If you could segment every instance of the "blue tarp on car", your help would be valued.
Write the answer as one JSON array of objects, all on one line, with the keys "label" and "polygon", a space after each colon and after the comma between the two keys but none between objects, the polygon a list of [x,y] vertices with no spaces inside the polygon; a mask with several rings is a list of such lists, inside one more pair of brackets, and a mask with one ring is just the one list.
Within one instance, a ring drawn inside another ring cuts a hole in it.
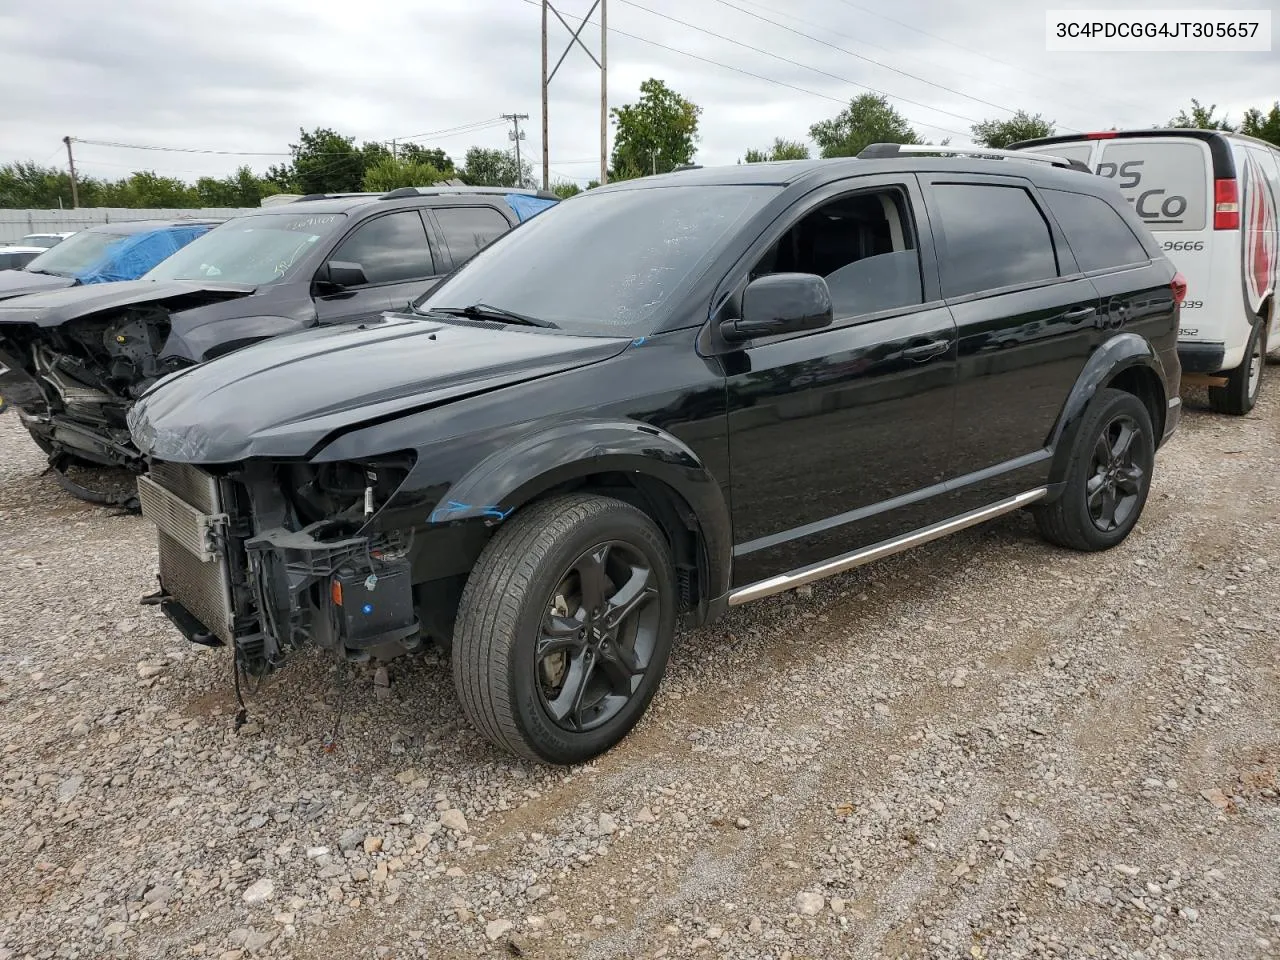
[{"label": "blue tarp on car", "polygon": [[555,204],[559,201],[540,198],[526,194],[513,194],[505,195],[505,200],[514,211],[521,223],[529,219]]},{"label": "blue tarp on car", "polygon": [[101,259],[82,273],[77,279],[83,284],[102,283],[137,279],[190,242],[208,231],[214,225],[203,223],[179,226],[172,226],[125,236],[120,242],[112,245]]}]

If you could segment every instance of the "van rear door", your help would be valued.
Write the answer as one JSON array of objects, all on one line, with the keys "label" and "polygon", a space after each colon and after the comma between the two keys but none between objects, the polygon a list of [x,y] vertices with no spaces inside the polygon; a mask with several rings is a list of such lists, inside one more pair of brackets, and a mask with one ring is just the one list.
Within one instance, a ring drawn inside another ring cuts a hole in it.
[{"label": "van rear door", "polygon": [[1215,276],[1233,280],[1238,273],[1216,261],[1212,219],[1212,162],[1208,143],[1200,139],[1139,137],[1102,140],[1093,165],[1097,174],[1113,179],[1139,216],[1149,227],[1165,253],[1188,281],[1188,294],[1182,306],[1181,341],[1223,341],[1220,325],[1224,311],[1214,298],[1222,296],[1223,290],[1214,291]]}]

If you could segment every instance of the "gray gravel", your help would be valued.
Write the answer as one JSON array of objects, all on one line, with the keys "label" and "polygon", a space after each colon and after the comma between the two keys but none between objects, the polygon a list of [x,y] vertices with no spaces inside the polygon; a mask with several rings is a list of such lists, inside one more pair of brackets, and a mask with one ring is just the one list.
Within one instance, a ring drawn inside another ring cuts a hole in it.
[{"label": "gray gravel", "polygon": [[[1170,957],[1280,957],[1280,674],[1275,653],[1280,632],[1280,380],[1274,367],[1266,401],[1242,421],[1192,408],[1160,461],[1153,495],[1135,536],[1107,555],[1079,556],[1042,545],[1026,516],[1015,516],[797,593],[743,608],[713,629],[683,637],[651,714],[616,751],[572,772],[515,762],[491,749],[459,719],[444,663],[434,654],[392,664],[390,688],[310,654],[250,695],[250,724],[234,732],[229,656],[186,645],[139,596],[154,589],[155,544],[148,523],[77,503],[41,474],[41,458],[11,414],[0,421],[0,959],[104,957],[691,957]],[[324,746],[341,701],[345,717],[334,749]]]}]

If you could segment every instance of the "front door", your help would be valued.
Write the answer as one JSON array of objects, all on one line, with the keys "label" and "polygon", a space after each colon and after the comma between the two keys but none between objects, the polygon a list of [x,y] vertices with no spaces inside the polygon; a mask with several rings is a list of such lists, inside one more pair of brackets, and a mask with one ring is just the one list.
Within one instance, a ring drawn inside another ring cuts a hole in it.
[{"label": "front door", "polygon": [[827,329],[754,341],[721,356],[727,375],[734,542],[734,586],[741,586],[887,539],[940,519],[948,465],[956,368],[955,329],[948,310],[939,302],[931,237],[921,217],[918,185],[909,178],[857,178],[804,201],[761,243],[765,250],[742,281],[771,272],[806,272],[827,278],[836,319]]},{"label": "front door", "polygon": [[410,301],[428,288],[437,272],[421,213],[415,209],[398,211],[368,219],[353,229],[337,246],[329,257],[330,261],[359,265],[364,274],[366,283],[352,286],[338,293],[326,293],[315,297],[317,317],[320,323],[332,323],[374,316],[385,310],[405,308]]}]

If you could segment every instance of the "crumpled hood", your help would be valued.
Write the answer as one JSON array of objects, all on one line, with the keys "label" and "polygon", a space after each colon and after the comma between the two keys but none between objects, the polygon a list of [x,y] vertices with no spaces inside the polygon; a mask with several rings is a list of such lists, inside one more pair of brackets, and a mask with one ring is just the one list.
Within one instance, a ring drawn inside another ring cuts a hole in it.
[{"label": "crumpled hood", "polygon": [[249,295],[258,288],[252,286],[179,280],[173,281],[134,280],[74,286],[67,289],[35,294],[7,303],[0,302],[0,323],[26,323],[46,327],[55,327],[77,318],[101,311],[126,307],[162,300],[176,300],[180,306],[182,297],[190,297],[196,302],[211,295],[228,299]]},{"label": "crumpled hood", "polygon": [[306,456],[333,433],[374,419],[406,413],[603,360],[622,352],[631,341],[627,338],[589,338],[515,328],[492,329],[390,315],[363,323],[322,327],[266,341],[163,378],[138,400],[128,416],[134,442],[143,453],[161,460],[195,463],[229,463],[257,457],[286,458]]},{"label": "crumpled hood", "polygon": [[21,270],[0,270],[0,300],[72,286],[77,282],[73,279]]}]

